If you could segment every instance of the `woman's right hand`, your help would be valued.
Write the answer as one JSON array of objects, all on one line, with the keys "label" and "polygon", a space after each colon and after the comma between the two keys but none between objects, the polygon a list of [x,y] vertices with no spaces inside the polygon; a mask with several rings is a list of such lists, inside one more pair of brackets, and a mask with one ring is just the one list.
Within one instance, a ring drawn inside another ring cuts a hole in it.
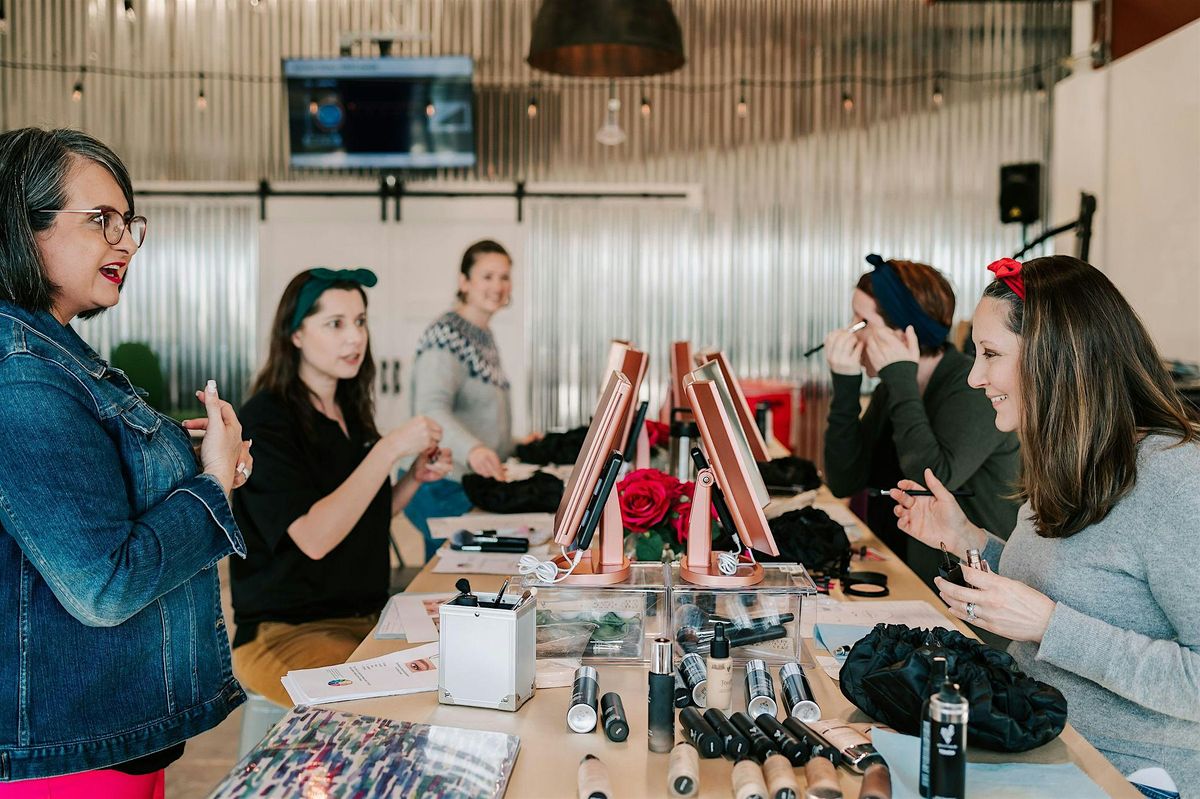
[{"label": "woman's right hand", "polygon": [[467,458],[467,464],[475,473],[481,476],[502,480],[506,480],[506,471],[496,452],[486,446],[478,445],[471,449]]},{"label": "woman's right hand", "polygon": [[207,413],[207,419],[185,421],[184,426],[189,429],[204,429],[205,433],[200,449],[200,457],[204,473],[212,475],[218,480],[227,496],[231,493],[236,475],[236,468],[243,451],[242,427],[231,404],[220,399],[215,381],[209,380],[204,391],[196,394],[204,403]]},{"label": "woman's right hand", "polygon": [[833,373],[847,375],[861,375],[862,367],[861,362],[864,346],[857,334],[845,329],[837,329],[830,332],[824,340],[824,348],[827,364]]},{"label": "woman's right hand", "polygon": [[942,545],[948,550],[961,556],[969,547],[982,550],[986,543],[986,533],[968,520],[954,497],[936,477],[930,469],[925,469],[925,478],[928,489],[933,493],[933,497],[913,497],[904,490],[925,490],[924,486],[910,480],[898,481],[898,488],[890,490],[890,495],[897,503],[894,511],[898,519],[898,528],[930,547],[937,549]]},{"label": "woman's right hand", "polygon": [[439,447],[443,431],[440,425],[428,417],[417,416],[410,419],[400,426],[388,432],[380,441],[389,448],[393,461],[411,455]]}]

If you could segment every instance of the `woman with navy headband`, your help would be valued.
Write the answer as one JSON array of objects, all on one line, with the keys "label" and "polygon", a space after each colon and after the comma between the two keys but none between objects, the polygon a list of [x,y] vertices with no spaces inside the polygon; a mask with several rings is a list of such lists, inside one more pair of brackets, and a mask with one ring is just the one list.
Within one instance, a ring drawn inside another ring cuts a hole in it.
[{"label": "woman with navy headband", "polygon": [[[827,334],[824,349],[832,374],[833,390],[825,439],[825,478],[833,494],[844,498],[865,488],[888,489],[901,479],[919,479],[928,468],[949,488],[969,490],[973,495],[962,499],[963,510],[974,523],[1004,534],[1015,524],[1017,504],[1010,499],[1020,464],[1016,434],[995,429],[995,412],[985,394],[966,384],[972,361],[946,341],[956,306],[953,290],[941,273],[924,264],[869,255],[866,260],[874,269],[862,275],[852,295],[853,323],[866,323],[860,330],[839,329]],[[937,573],[939,553],[897,530],[891,497],[868,497],[867,524],[929,584]],[[868,376],[881,379],[865,411],[861,413],[860,392],[864,368]]]},{"label": "woman with navy headband", "polygon": [[[996,429],[1017,433],[1022,443],[1019,520],[1007,543],[993,534],[1001,531],[973,523],[934,473],[893,490],[900,528],[930,547],[943,546],[961,556],[968,547],[983,550],[984,570],[963,568],[968,588],[937,578],[937,588],[955,616],[1012,641],[1009,651],[1024,672],[1059,689],[1067,697],[1070,723],[1149,797],[1200,797],[1200,572],[1191,561],[1200,537],[1200,431],[1177,391],[1150,336],[1126,300],[1099,270],[1075,258],[1058,255],[1020,263],[1005,258],[988,267],[996,274],[975,311],[973,333],[977,354],[969,380],[994,403]],[[917,498],[904,490],[931,488],[932,498]]]},{"label": "woman with navy headband", "polygon": [[[451,470],[450,452],[438,449],[442,428],[427,417],[417,417],[381,436],[374,423],[372,388],[375,372],[369,343],[366,289],[378,281],[373,271],[311,269],[297,275],[285,289],[272,325],[268,357],[241,412],[244,436],[253,441],[256,460],[253,476],[232,506],[246,541],[247,557],[230,567],[235,621],[233,665],[243,685],[286,707],[292,705],[279,680],[290,670],[343,663],[372,629],[387,598],[390,572],[388,534],[392,517],[403,509],[420,484],[441,479]],[[394,486],[389,482],[397,460],[417,454],[413,467]]]}]

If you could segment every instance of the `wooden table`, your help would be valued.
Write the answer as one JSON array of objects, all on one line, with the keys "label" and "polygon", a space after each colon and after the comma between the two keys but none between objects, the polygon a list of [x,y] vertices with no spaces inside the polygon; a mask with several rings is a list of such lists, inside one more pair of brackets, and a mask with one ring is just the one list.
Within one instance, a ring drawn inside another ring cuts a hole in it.
[{"label": "wooden table", "polygon": [[[647,751],[647,667],[600,666],[600,692],[616,691],[622,698],[630,726],[630,737],[620,744],[609,741],[599,726],[592,734],[575,734],[567,728],[565,719],[571,688],[542,689],[516,713],[439,705],[435,693],[338,703],[328,707],[377,717],[455,727],[495,730],[520,736],[520,751],[506,794],[508,798],[575,797],[577,766],[585,754],[594,754],[608,766],[616,798],[669,797],[666,780],[668,756]],[[1139,799],[1142,795],[1096,750],[1069,725],[1058,739],[1033,751],[1016,755],[971,750],[971,760],[998,762],[1015,760],[1044,763],[1074,762],[1111,796]],[[887,560],[870,563],[869,569],[887,573],[892,600],[922,599],[945,612],[944,605],[924,583],[860,524],[863,541],[887,556]],[[824,716],[867,722],[867,718],[842,696],[835,683],[819,668],[805,669]],[[721,758],[701,761],[700,797],[731,797],[731,762]],[[435,560],[426,565],[407,590],[413,592],[452,592],[456,575],[433,574]],[[349,660],[356,661],[407,648],[406,641],[378,640],[372,636],[363,642]],[[474,591],[496,591],[504,578],[490,575],[469,575]],[[859,779],[843,769],[838,769],[844,793],[850,799],[857,797]],[[817,498],[817,506],[838,501],[825,493]],[[737,699],[741,669],[735,679],[735,710],[740,706]],[[971,633],[946,612],[946,616],[964,633]],[[803,769],[796,772],[803,786]],[[873,602],[847,597],[850,601]]]}]

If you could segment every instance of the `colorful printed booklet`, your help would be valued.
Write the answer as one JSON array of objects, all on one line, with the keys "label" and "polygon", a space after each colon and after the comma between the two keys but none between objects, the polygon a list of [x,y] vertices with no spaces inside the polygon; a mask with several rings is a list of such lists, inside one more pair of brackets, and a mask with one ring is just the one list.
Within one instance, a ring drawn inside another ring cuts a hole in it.
[{"label": "colorful printed booklet", "polygon": [[503,797],[521,744],[517,735],[388,720],[311,707],[297,707],[290,711],[215,789],[208,799],[267,799],[318,796],[328,799],[381,799],[385,797],[437,799],[499,799]]}]

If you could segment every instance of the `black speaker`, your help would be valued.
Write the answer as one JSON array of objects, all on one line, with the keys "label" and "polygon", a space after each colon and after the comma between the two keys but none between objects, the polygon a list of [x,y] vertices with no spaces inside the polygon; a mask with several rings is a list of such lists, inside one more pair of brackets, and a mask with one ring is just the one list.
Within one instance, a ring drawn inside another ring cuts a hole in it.
[{"label": "black speaker", "polygon": [[1000,219],[1002,223],[1016,223],[1031,224],[1041,219],[1041,188],[1040,183],[1041,165],[1037,163],[1020,163],[1000,166],[1000,184],[999,205]]}]

